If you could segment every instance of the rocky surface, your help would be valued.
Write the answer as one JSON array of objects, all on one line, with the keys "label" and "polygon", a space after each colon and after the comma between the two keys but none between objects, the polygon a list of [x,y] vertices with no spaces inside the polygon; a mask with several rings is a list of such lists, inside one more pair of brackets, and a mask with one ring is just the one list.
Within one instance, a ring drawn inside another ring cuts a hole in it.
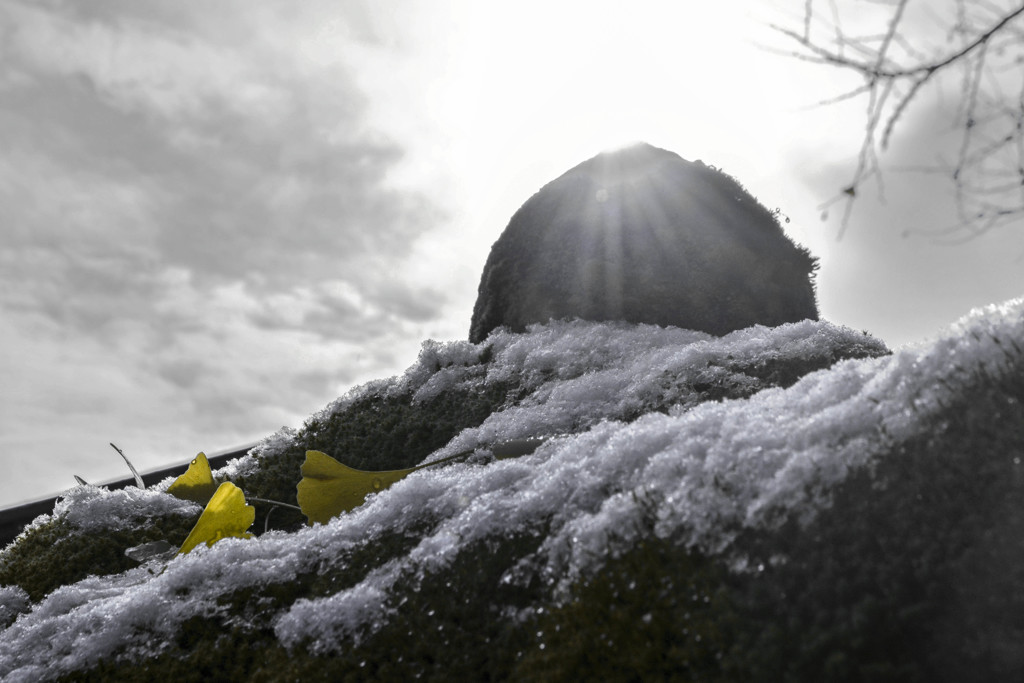
[{"label": "rocky surface", "polygon": [[[472,449],[465,463],[421,470],[326,525],[307,527],[257,503],[256,539],[228,539],[168,561],[126,569],[123,548],[161,536],[177,544],[199,510],[157,490],[76,488],[0,555],[0,676],[5,680],[168,680],[412,680],[575,680],[1014,681],[1024,669],[1020,615],[1024,609],[1024,512],[1024,300],[974,312],[932,343],[892,354],[867,335],[819,321],[751,328],[717,338],[693,331],[622,323],[550,323],[519,334],[499,331],[480,344],[429,342],[405,375],[360,387],[310,418],[302,429],[274,434],[245,458],[217,473],[258,497],[293,497],[302,451],[315,447],[361,468],[392,468]],[[530,436],[549,437],[533,454],[495,462],[490,453],[495,443]]]},{"label": "rocky surface", "polygon": [[757,324],[771,326],[818,317],[812,278],[815,259],[785,236],[775,216],[724,172],[644,143],[623,149],[604,153],[580,164],[543,187],[517,211],[491,251],[482,275],[468,338],[477,343],[501,325],[520,333],[530,324],[556,319],[615,320],[695,329],[718,335]]}]

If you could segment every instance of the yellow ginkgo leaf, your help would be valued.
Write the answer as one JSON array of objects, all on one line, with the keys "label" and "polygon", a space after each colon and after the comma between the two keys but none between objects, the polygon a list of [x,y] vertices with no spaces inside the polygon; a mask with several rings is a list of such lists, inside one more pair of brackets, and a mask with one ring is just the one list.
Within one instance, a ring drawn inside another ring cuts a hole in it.
[{"label": "yellow ginkgo leaf", "polygon": [[231,537],[250,538],[251,534],[246,532],[255,520],[255,509],[246,503],[244,494],[239,488],[230,482],[224,482],[219,487],[210,500],[197,522],[179,550],[179,554],[188,553],[201,543],[210,545],[223,538]]},{"label": "yellow ginkgo leaf", "polygon": [[184,500],[189,500],[205,506],[219,488],[213,478],[209,463],[204,453],[200,452],[191,462],[186,472],[177,478],[166,491],[168,493]]},{"label": "yellow ginkgo leaf", "polygon": [[325,523],[342,512],[351,510],[362,504],[369,493],[385,489],[420,467],[399,470],[381,471],[362,471],[347,467],[328,455],[318,451],[306,451],[306,459],[301,467],[302,479],[297,486],[297,498],[301,509],[311,524],[315,522]]},{"label": "yellow ginkgo leaf", "polygon": [[[348,467],[320,451],[306,451],[306,459],[300,469],[302,478],[297,486],[297,497],[301,511],[307,516],[310,525],[316,522],[325,523],[342,512],[349,511],[361,505],[370,493],[384,490],[414,471],[467,457],[474,452],[469,450],[407,469],[382,471],[363,471]],[[532,453],[550,437],[533,437],[502,442],[493,447],[493,454],[498,460]]]}]

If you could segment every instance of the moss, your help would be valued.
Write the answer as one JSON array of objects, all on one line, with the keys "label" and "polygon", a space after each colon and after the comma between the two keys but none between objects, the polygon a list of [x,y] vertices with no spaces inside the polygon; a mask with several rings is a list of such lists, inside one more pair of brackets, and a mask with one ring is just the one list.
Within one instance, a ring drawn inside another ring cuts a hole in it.
[{"label": "moss", "polygon": [[[284,451],[260,458],[258,471],[235,482],[249,495],[296,505],[296,486],[301,478],[300,469],[307,450],[319,450],[356,469],[373,470],[399,469],[414,466],[442,447],[464,429],[476,427],[494,413],[514,405],[535,390],[539,378],[528,379],[520,377],[489,383],[485,380],[493,350],[485,346],[476,364],[466,368],[466,374],[458,383],[428,399],[416,401],[412,390],[400,394],[385,387],[362,397],[332,414],[311,418],[296,435],[293,444]],[[710,380],[693,384],[691,376],[666,375],[661,387],[628,413],[612,417],[629,422],[651,411],[667,412],[673,405],[747,397],[766,387],[789,386],[803,376],[844,359],[875,357],[889,353],[883,343],[869,339],[835,346],[823,344],[794,358],[782,357],[752,362],[728,358],[721,366],[709,366]],[[277,509],[271,517],[271,529],[293,529],[306,522],[299,512]],[[257,503],[257,519],[265,519],[270,508]],[[436,373],[445,369],[439,365],[432,370]]]},{"label": "moss", "polygon": [[602,567],[572,586],[566,601],[552,603],[550,586],[529,573],[508,581],[509,567],[535,552],[548,532],[543,526],[505,538],[489,538],[463,548],[447,566],[421,575],[408,574],[387,600],[392,614],[378,629],[346,642],[331,656],[311,655],[302,645],[290,652],[279,645],[272,631],[272,616],[298,598],[330,595],[351,586],[390,559],[406,554],[428,528],[382,534],[292,582],[244,590],[221,598],[217,616],[190,619],[157,657],[134,663],[109,659],[73,680],[386,680],[420,680],[929,681],[1009,680],[1023,668],[1024,550],[1017,541],[1024,532],[1024,514],[1019,505],[1024,479],[1024,381],[1010,377],[995,385],[981,380],[941,414],[929,430],[893,447],[872,466],[856,471],[834,491],[832,506],[803,527],[791,519],[777,531],[745,532],[734,545],[757,569],[737,573],[722,560],[654,536],[650,524],[640,529],[639,543],[609,556]]},{"label": "moss", "polygon": [[726,671],[736,680],[923,681],[967,681],[1010,680],[1024,668],[1024,547],[1016,540],[1024,536],[1024,512],[1020,507],[1024,485],[1024,381],[1012,373],[996,384],[983,378],[961,393],[927,432],[894,447],[870,470],[857,471],[835,490],[832,507],[803,529],[793,520],[779,533],[754,535],[744,541],[765,568],[737,600],[743,605]]},{"label": "moss", "polygon": [[509,558],[522,558],[537,550],[546,535],[544,528],[502,538],[492,537],[469,545],[443,570],[406,578],[407,590],[389,599],[396,615],[356,652],[371,668],[369,679],[445,681],[458,680],[503,680],[530,640],[524,624],[509,616],[537,603],[545,589],[537,577],[520,581],[508,580]]},{"label": "moss", "polygon": [[704,402],[746,398],[764,389],[774,387],[785,388],[791,386],[807,374],[827,368],[842,360],[879,357],[891,353],[881,342],[869,338],[862,342],[851,342],[836,346],[821,345],[796,357],[781,356],[773,358],[750,361],[728,357],[721,364],[709,363],[701,379],[694,381],[691,374],[680,376],[665,372],[657,387],[646,400],[621,418],[625,421],[631,421],[651,412],[668,413],[669,409],[685,402],[692,406]]},{"label": "moss", "polygon": [[[257,592],[242,591],[222,599],[220,616],[190,618],[157,656],[136,662],[108,658],[89,671],[78,672],[67,680],[86,681],[123,680],[248,681],[489,680],[505,679],[515,660],[530,643],[526,625],[502,616],[508,610],[520,609],[535,602],[542,591],[538,583],[522,585],[502,580],[509,557],[520,557],[536,550],[544,535],[539,531],[481,541],[459,553],[451,565],[437,572],[405,577],[406,591],[389,599],[394,615],[375,632],[365,631],[356,643],[347,643],[331,656],[310,655],[303,646],[291,652],[279,644],[273,632],[271,617],[279,606],[292,602],[298,594],[310,598],[330,585],[327,595],[343,589],[398,548],[391,546],[385,555],[339,558],[324,577],[301,577],[293,583],[263,587]],[[376,542],[367,547],[382,548]]]},{"label": "moss", "polygon": [[[720,558],[706,556],[642,529],[637,545],[608,558],[603,568],[573,586],[566,602],[552,603],[551,588],[535,576],[509,582],[506,571],[538,548],[546,534],[545,523],[507,538],[490,538],[462,549],[444,569],[404,577],[403,588],[387,596],[392,615],[374,632],[365,632],[329,657],[281,647],[273,632],[273,618],[297,600],[333,595],[361,582],[371,571],[408,554],[437,521],[423,518],[415,529],[386,530],[289,581],[247,588],[220,597],[215,615],[189,618],[172,638],[154,644],[160,653],[141,661],[106,660],[70,680],[409,680],[561,680],[584,677],[603,680],[983,680],[978,671],[999,680],[1024,663],[1018,643],[1024,642],[1024,549],[1006,541],[1024,533],[1024,514],[1015,508],[1024,476],[1013,458],[1024,459],[1024,392],[1019,381],[985,378],[945,411],[935,428],[893,448],[873,469],[856,472],[834,491],[833,506],[805,528],[790,520],[780,531],[742,535],[736,546],[764,570],[734,574]],[[237,482],[251,495],[292,502],[305,449],[319,449],[361,469],[394,469],[418,463],[464,429],[521,400],[529,390],[525,378],[485,385],[485,359],[459,383],[427,400],[414,402],[411,394],[370,393],[333,414],[308,422],[285,453],[260,459],[258,472]],[[161,538],[181,543],[195,519],[178,518],[143,524],[137,531],[85,534],[58,518],[33,530],[0,557],[0,582],[18,584],[36,601],[54,588],[92,574],[107,574],[136,566],[122,554],[126,547]],[[797,359],[750,362],[728,358],[709,370],[707,382],[669,375],[636,416],[682,403],[742,397],[769,386],[789,386],[803,375],[843,359],[886,354],[882,344],[852,343],[839,347],[821,346]],[[276,511],[271,521],[276,529],[300,524],[303,519]]]},{"label": "moss", "polygon": [[[444,678],[456,670],[468,674],[483,671],[501,679],[516,667],[521,674],[550,666],[554,653],[560,653],[560,672],[590,671],[597,666],[628,678],[627,671],[655,672],[666,666],[706,673],[715,669],[709,658],[724,626],[710,619],[701,635],[704,649],[694,649],[694,639],[673,640],[672,627],[680,622],[685,599],[666,595],[659,581],[669,577],[682,586],[692,574],[711,592],[710,576],[722,571],[708,559],[695,557],[650,537],[636,552],[612,563],[604,575],[578,588],[572,602],[549,614],[548,619],[582,620],[598,629],[569,638],[557,635],[559,627],[513,624],[477,604],[491,605],[509,557],[521,557],[523,538],[489,541],[490,550],[465,550],[448,571],[418,579],[420,590],[401,594],[395,620],[359,648],[359,660],[345,657],[356,680],[367,673],[366,667],[386,666],[379,674]],[[360,469],[395,469],[418,463],[465,428],[478,425],[493,412],[515,404],[530,392],[523,377],[486,385],[487,355],[460,382],[425,401],[413,401],[411,394],[370,393],[325,418],[309,420],[285,453],[261,459],[258,472],[237,482],[251,495],[292,503],[306,449],[323,450]],[[200,670],[226,648],[259,646],[271,659],[282,656],[271,633],[269,617],[298,599],[330,595],[355,585],[374,569],[408,552],[433,522],[423,519],[419,529],[385,532],[341,557],[329,558],[313,572],[288,583],[244,589],[221,599],[221,607],[233,618],[228,622],[193,620],[184,627],[185,637],[163,656],[131,668],[146,676],[157,670],[176,675]],[[23,586],[36,601],[55,587],[93,574],[114,573],[135,565],[122,555],[124,548],[161,538],[181,543],[195,519],[147,523],[133,532],[83,534],[60,520],[38,528],[19,542],[0,567],[0,580]],[[711,381],[693,384],[691,379],[666,375],[660,391],[637,413],[620,417],[627,420],[681,403],[743,397],[768,386],[789,386],[802,375],[846,358],[885,354],[883,345],[852,344],[837,348],[824,347],[799,359],[782,359],[754,364],[727,359]],[[614,650],[624,659],[618,669],[594,654],[609,632],[625,647]],[[546,604],[543,592],[535,585],[517,598],[505,601],[517,609]],[[274,528],[293,528],[304,522],[303,517],[277,509],[269,521]],[[637,577],[651,585],[632,590],[638,601],[616,607],[607,595],[629,596],[622,582],[637,584]],[[411,648],[409,634],[428,632],[438,623],[448,628],[439,644],[431,637]],[[239,656],[239,663],[251,677],[263,666]],[[456,605],[449,599],[453,585],[466,597]],[[656,653],[658,643],[670,643],[670,655]],[[258,504],[258,521],[266,518],[270,508]],[[643,625],[630,635],[624,630],[629,622]],[[222,633],[212,640],[187,633]],[[399,662],[388,654],[403,643]],[[636,610],[653,603],[662,607],[634,614]],[[533,636],[539,630],[551,639],[541,642]],[[514,653],[496,643],[515,643]],[[179,668],[178,663],[191,661],[192,667]],[[224,645],[227,631],[234,646]],[[244,632],[237,630],[237,623],[248,624]],[[109,662],[96,671],[111,671]],[[303,654],[302,661],[321,661]],[[340,672],[336,661],[330,670]]]},{"label": "moss", "polygon": [[575,586],[569,601],[542,611],[531,625],[532,647],[514,669],[513,680],[577,681],[582,680],[623,681],[725,681],[721,671],[721,660],[728,647],[729,626],[735,617],[727,574],[721,563],[657,537],[648,537],[635,547],[607,563],[598,573]]},{"label": "moss", "polygon": [[62,517],[57,517],[26,532],[0,554],[0,585],[17,585],[25,590],[33,601],[37,601],[58,587],[78,581],[90,575],[104,575],[118,573],[139,565],[124,555],[125,549],[144,543],[165,539],[173,545],[179,545],[185,540],[199,514],[194,517],[169,515],[147,519],[131,529],[84,531],[70,524]]},{"label": "moss", "polygon": [[251,586],[221,597],[218,603],[226,611],[246,624],[270,628],[269,617],[288,607],[299,598],[312,599],[333,595],[357,585],[374,570],[409,553],[433,525],[432,521],[423,519],[411,527],[403,530],[384,530],[362,544],[351,547],[334,557],[324,558],[307,572],[301,573],[286,582]]},{"label": "moss", "polygon": [[828,368],[842,360],[880,357],[892,354],[884,344],[870,337],[866,337],[863,341],[849,341],[837,346],[821,344],[807,350],[798,357],[780,357],[767,361],[762,360],[751,362],[733,361],[726,366],[733,372],[740,372],[763,382],[762,388],[771,387],[780,387],[785,388],[793,385],[801,378],[813,372]]},{"label": "moss", "polygon": [[871,468],[859,469],[834,491],[833,504],[806,527],[792,519],[777,532],[749,531],[736,544],[757,569],[734,574],[720,562],[648,535],[637,546],[609,561],[596,575],[574,587],[571,599],[535,620],[536,645],[515,667],[513,678],[554,680],[965,681],[1011,680],[1024,668],[1024,546],[1015,541],[1024,535],[1024,510],[1019,503],[1024,490],[1024,380],[1011,373],[997,383],[981,377],[938,417],[933,428],[897,445]]},{"label": "moss", "polygon": [[445,445],[462,430],[480,425],[489,415],[519,398],[513,385],[498,382],[485,385],[481,383],[471,388],[463,386],[442,392],[432,399],[414,402],[410,395],[393,398],[374,396],[358,401],[346,410],[331,416],[326,421],[307,424],[297,439],[303,443],[303,449],[315,449],[339,454],[349,466],[359,469],[400,469],[418,464],[431,453]]},{"label": "moss", "polygon": [[674,326],[722,334],[757,323],[769,325],[818,318],[812,276],[816,261],[787,237],[775,217],[728,175],[699,163],[688,162],[673,153],[643,144],[588,159],[544,186],[518,209],[490,252],[482,274],[468,338],[477,343],[499,326],[522,332],[531,323],[557,319],[616,320]]},{"label": "moss", "polygon": [[[375,470],[402,469],[422,462],[427,456],[445,445],[463,429],[478,426],[493,412],[520,397],[513,385],[497,382],[485,386],[481,384],[474,390],[464,387],[448,390],[429,400],[414,401],[411,393],[394,396],[372,394],[357,400],[347,407],[322,419],[311,419],[297,434],[293,445],[280,454],[260,459],[258,472],[237,482],[246,492],[257,497],[296,504],[296,486],[301,478],[300,469],[307,450],[319,450],[356,469]],[[273,528],[286,528],[306,522],[299,512],[274,512]]]},{"label": "moss", "polygon": [[[265,629],[254,631],[237,624],[229,627],[222,618],[194,617],[183,624],[173,641],[165,644],[164,651],[152,658],[137,663],[114,658],[105,658],[89,671],[78,671],[61,679],[65,681],[143,681],[164,680],[217,682],[223,681],[318,680],[312,677],[293,678],[291,672],[310,671],[312,662],[307,658],[300,662],[292,661],[287,651],[278,644],[271,630]],[[261,676],[269,667],[275,672],[275,677]]]}]

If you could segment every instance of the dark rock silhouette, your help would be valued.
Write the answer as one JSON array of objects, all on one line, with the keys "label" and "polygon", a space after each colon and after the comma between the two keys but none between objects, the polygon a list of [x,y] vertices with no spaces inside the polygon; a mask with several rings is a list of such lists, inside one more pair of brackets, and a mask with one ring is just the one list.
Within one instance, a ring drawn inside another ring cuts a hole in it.
[{"label": "dark rock silhouette", "polygon": [[595,156],[544,186],[518,210],[492,248],[483,272],[471,323],[470,340],[477,343],[501,325],[520,332],[529,324],[562,318],[623,321],[682,327],[720,335],[755,324],[770,326],[818,317],[812,275],[817,263],[805,249],[794,244],[783,232],[775,216],[728,175],[701,162],[690,162],[673,153],[643,143]]}]

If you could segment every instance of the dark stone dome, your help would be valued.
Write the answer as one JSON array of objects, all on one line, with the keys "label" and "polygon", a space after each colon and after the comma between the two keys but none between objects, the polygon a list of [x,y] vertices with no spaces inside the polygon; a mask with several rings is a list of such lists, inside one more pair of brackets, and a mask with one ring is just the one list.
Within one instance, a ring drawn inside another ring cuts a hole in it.
[{"label": "dark stone dome", "polygon": [[770,326],[818,317],[813,282],[815,259],[785,235],[775,216],[728,175],[701,162],[690,162],[673,153],[643,143],[590,158],[543,187],[517,211],[492,248],[482,275],[470,329],[470,341],[479,342],[498,326],[521,332],[527,325],[562,318],[623,321],[682,327],[720,335],[755,324]]}]

